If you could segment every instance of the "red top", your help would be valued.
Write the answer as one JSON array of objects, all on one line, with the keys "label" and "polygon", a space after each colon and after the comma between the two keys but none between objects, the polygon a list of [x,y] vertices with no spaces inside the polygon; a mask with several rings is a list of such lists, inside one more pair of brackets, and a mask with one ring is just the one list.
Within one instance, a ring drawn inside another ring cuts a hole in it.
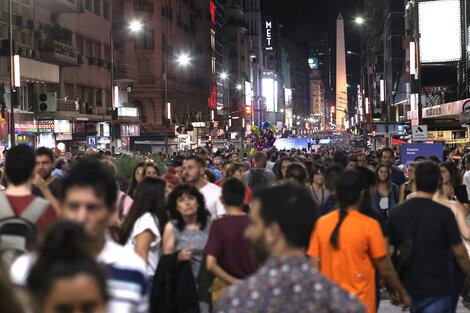
[{"label": "red top", "polygon": [[[32,195],[22,196],[14,196],[6,195],[9,201],[12,208],[17,216],[21,215],[21,214],[28,206],[32,202],[36,196]],[[45,210],[43,214],[36,223],[36,227],[39,229],[43,229],[48,226],[55,222],[58,218],[56,211],[52,205],[48,205],[50,206]]]}]

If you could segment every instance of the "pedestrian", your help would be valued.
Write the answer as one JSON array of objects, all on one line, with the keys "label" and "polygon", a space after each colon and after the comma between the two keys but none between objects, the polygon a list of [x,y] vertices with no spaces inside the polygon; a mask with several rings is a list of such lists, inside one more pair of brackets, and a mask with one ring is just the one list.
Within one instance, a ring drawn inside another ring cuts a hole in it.
[{"label": "pedestrian", "polygon": [[455,165],[454,161],[446,161],[441,164],[440,168],[442,177],[443,188],[446,195],[452,200],[458,200],[468,211],[470,208],[469,201],[466,186],[462,184],[462,176]]},{"label": "pedestrian", "polygon": [[[108,276],[106,285],[110,298],[106,312],[113,313],[118,312],[126,313],[131,312],[146,313],[148,309],[148,298],[146,276],[146,267],[144,261],[136,254],[121,246],[106,236],[108,224],[114,213],[117,194],[117,188],[116,179],[108,167],[104,166],[102,162],[93,158],[84,158],[76,163],[70,170],[69,174],[62,179],[58,195],[60,203],[59,210],[61,219],[78,223],[83,225],[91,240],[91,250],[95,259],[106,267]],[[10,271],[10,278],[17,287],[26,287],[26,281],[32,266],[37,258],[36,254],[27,253],[21,256],[14,263]]]},{"label": "pedestrian", "polygon": [[285,179],[285,174],[288,166],[292,163],[296,162],[294,158],[287,156],[285,156],[279,159],[273,167],[273,173],[274,171],[276,181],[279,182]]},{"label": "pedestrian", "polygon": [[275,176],[273,172],[265,168],[266,166],[267,158],[265,153],[261,151],[257,151],[254,156],[253,159],[255,163],[254,168],[250,169],[249,171],[245,173],[245,183],[253,192],[257,192],[259,189],[268,188],[272,186],[275,180]]},{"label": "pedestrian", "polygon": [[144,177],[144,168],[146,164],[145,162],[139,162],[135,167],[131,176],[127,193],[130,197],[134,197],[134,193],[137,186],[143,179]]},{"label": "pedestrian", "polygon": [[375,313],[377,306],[376,302],[375,269],[376,266],[381,276],[392,289],[399,294],[400,300],[407,306],[411,305],[411,300],[399,280],[388,255],[384,238],[379,223],[375,220],[359,212],[367,186],[361,173],[356,170],[348,170],[341,173],[336,180],[336,196],[339,209],[320,218],[317,222],[311,238],[309,249],[307,253],[310,257],[313,266],[318,269],[327,277],[345,289],[354,294],[363,302],[369,313]]},{"label": "pedestrian", "polygon": [[466,187],[467,191],[467,195],[470,195],[470,153],[466,153],[464,159],[465,172],[463,176],[463,183]]},{"label": "pedestrian", "polygon": [[[245,168],[241,162],[231,162],[226,168],[224,172],[224,179],[217,185],[222,186],[225,181],[231,178],[236,178],[242,181],[243,183],[245,176]],[[249,205],[252,199],[252,192],[250,188],[250,187],[245,185],[246,192],[245,193],[245,197],[244,204]]]},{"label": "pedestrian", "polygon": [[43,198],[49,201],[53,206],[57,208],[59,204],[57,199],[58,187],[59,180],[56,179],[52,174],[55,165],[55,161],[52,149],[41,147],[36,150],[36,158],[33,182],[32,194]]},{"label": "pedestrian", "polygon": [[452,294],[453,290],[452,279],[453,266],[451,260],[453,254],[460,269],[468,280],[470,276],[470,260],[462,241],[455,217],[447,207],[433,201],[432,199],[442,181],[441,173],[438,165],[431,161],[418,162],[415,172],[415,178],[417,191],[415,197],[400,204],[392,210],[389,221],[390,229],[390,243],[395,251],[395,264],[405,287],[412,299],[412,312],[452,312]]},{"label": "pedestrian", "polygon": [[376,209],[378,213],[382,214],[385,219],[388,219],[390,212],[393,208],[398,202],[399,198],[399,187],[392,182],[392,171],[391,166],[386,163],[382,163],[377,166],[376,170],[377,180],[377,190],[374,196],[374,204],[376,205],[375,209]]},{"label": "pedestrian", "polygon": [[206,167],[207,167],[214,172],[215,176],[215,181],[221,180],[222,179],[222,175],[220,171],[213,167],[210,163],[209,157],[209,153],[207,149],[203,147],[197,147],[195,150],[195,155],[198,156],[203,159],[205,166]]},{"label": "pedestrian", "polygon": [[83,312],[96,313],[106,313],[106,307],[109,297],[106,287],[106,277],[102,267],[93,259],[92,253],[89,249],[90,245],[90,239],[81,226],[74,223],[62,222],[57,224],[48,232],[38,253],[37,259],[32,267],[27,280],[27,289],[32,301],[28,311],[32,309],[33,313]]},{"label": "pedestrian", "polygon": [[166,198],[167,198],[177,185],[181,183],[182,181],[179,176],[176,172],[175,168],[171,167],[170,167],[167,172],[162,177],[162,179],[166,182],[165,193]]},{"label": "pedestrian", "polygon": [[[57,219],[57,213],[55,208],[46,200],[40,197],[35,196],[31,193],[32,187],[32,180],[34,176],[35,160],[35,154],[33,149],[25,145],[18,145],[9,150],[6,157],[5,172],[8,185],[5,191],[0,192],[0,254],[2,257],[0,263],[0,267],[7,271],[19,255],[26,252],[30,245],[34,243],[35,233],[42,234],[46,228],[53,224]],[[18,224],[28,226],[19,228]]]},{"label": "pedestrian", "polygon": [[306,167],[301,163],[291,163],[287,168],[286,173],[286,177],[284,182],[287,183],[293,184],[306,189],[308,192],[313,198],[313,190],[312,186],[308,183],[308,173]]},{"label": "pedestrian", "polygon": [[152,162],[147,162],[144,167],[144,170],[143,177],[159,177],[160,175],[160,171],[157,165]]},{"label": "pedestrian", "polygon": [[320,164],[316,164],[312,169],[310,175],[311,184],[314,198],[317,207],[324,203],[329,196],[329,193],[325,186],[325,170],[324,166]]},{"label": "pedestrian", "polygon": [[161,248],[161,235],[163,232],[163,228],[168,219],[165,204],[165,181],[157,177],[146,177],[137,187],[133,204],[125,220],[121,226],[119,234],[119,243],[137,254],[143,259],[147,266],[147,278],[150,284],[153,280],[154,275],[157,267]]},{"label": "pedestrian", "polygon": [[177,253],[178,262],[189,261],[194,279],[196,280],[196,286],[199,296],[199,308],[201,313],[209,312],[210,302],[210,279],[207,279],[208,275],[206,267],[204,265],[204,249],[206,245],[211,225],[211,219],[205,208],[204,197],[194,185],[182,184],[176,187],[169,197],[168,202],[168,209],[171,220],[165,226],[163,236],[163,253],[168,255]]},{"label": "pedestrian", "polygon": [[416,163],[415,162],[411,162],[408,166],[408,179],[406,183],[401,185],[400,188],[399,200],[398,202],[400,203],[406,200],[408,195],[415,192],[416,191],[415,178],[414,173],[416,165]]},{"label": "pedestrian", "polygon": [[194,156],[190,156],[185,159],[183,165],[184,181],[189,184],[195,186],[203,195],[206,207],[213,219],[215,219],[225,214],[225,210],[220,200],[221,192],[221,188],[218,186],[205,180],[205,171],[206,167],[205,163],[203,159],[196,155]]},{"label": "pedestrian", "polygon": [[55,167],[51,174],[54,177],[59,179],[65,175],[67,170],[68,166],[67,160],[63,157],[59,157],[55,162]]},{"label": "pedestrian", "polygon": [[245,185],[241,180],[234,178],[230,178],[224,182],[222,189],[222,201],[228,214],[212,223],[205,251],[207,268],[215,277],[212,287],[212,303],[215,304],[219,296],[226,288],[232,284],[238,284],[242,280],[256,271],[257,265],[251,252],[248,241],[244,237],[244,233],[249,224],[249,218],[243,210],[245,194]]},{"label": "pedestrian", "polygon": [[250,224],[245,233],[253,249],[256,258],[263,266],[249,278],[238,285],[232,285],[219,299],[214,309],[214,313],[239,312],[262,313],[266,312],[277,313],[320,312],[365,312],[364,307],[358,300],[322,275],[316,270],[310,267],[308,261],[305,257],[305,250],[315,223],[316,217],[313,200],[305,189],[289,185],[282,185],[260,191],[253,199],[250,215]]},{"label": "pedestrian", "polygon": [[396,184],[397,186],[401,186],[402,184],[406,182],[406,180],[404,174],[399,168],[394,165],[396,159],[395,158],[395,152],[390,148],[384,148],[383,150],[382,148],[380,160],[383,163],[387,164],[391,167],[392,175],[392,183]]},{"label": "pedestrian", "polygon": [[323,203],[319,206],[319,210],[318,212],[319,216],[325,215],[332,211],[336,208],[336,196],[335,198],[336,190],[336,179],[340,173],[344,171],[344,167],[339,164],[333,164],[326,169],[325,174],[325,186],[328,191],[329,195]]},{"label": "pedestrian", "polygon": [[368,162],[366,154],[363,152],[362,152],[357,155],[357,166],[361,166],[366,167]]}]

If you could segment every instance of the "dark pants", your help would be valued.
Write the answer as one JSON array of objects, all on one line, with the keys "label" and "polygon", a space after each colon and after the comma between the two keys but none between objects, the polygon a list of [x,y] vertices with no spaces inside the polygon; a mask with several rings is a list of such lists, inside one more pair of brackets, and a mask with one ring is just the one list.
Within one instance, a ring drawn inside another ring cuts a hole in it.
[{"label": "dark pants", "polygon": [[420,296],[412,296],[412,302],[411,313],[452,313],[452,300],[451,296],[432,297]]}]

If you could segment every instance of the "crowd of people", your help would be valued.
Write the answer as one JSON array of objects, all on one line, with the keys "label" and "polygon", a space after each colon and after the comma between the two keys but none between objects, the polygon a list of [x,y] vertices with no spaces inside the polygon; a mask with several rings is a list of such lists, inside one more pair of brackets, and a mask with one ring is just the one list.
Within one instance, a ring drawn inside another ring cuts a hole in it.
[{"label": "crowd of people", "polygon": [[101,152],[91,149],[81,156],[67,155],[57,158],[49,148],[32,149],[24,144],[7,150],[3,164],[2,191],[0,195],[0,312],[64,313],[69,312],[102,313],[229,312],[378,312],[382,294],[386,289],[393,304],[400,304],[414,312],[455,312],[459,299],[470,291],[470,225],[469,221],[470,156],[457,151],[444,151],[444,158],[419,156],[405,168],[398,160],[396,150],[387,147],[378,152],[359,149],[344,150],[331,148],[310,152],[303,150],[281,151],[259,151],[251,155],[235,150],[211,152],[202,147],[164,157],[166,164],[164,170],[144,155],[135,167],[125,190],[117,179],[116,161],[109,151]]}]

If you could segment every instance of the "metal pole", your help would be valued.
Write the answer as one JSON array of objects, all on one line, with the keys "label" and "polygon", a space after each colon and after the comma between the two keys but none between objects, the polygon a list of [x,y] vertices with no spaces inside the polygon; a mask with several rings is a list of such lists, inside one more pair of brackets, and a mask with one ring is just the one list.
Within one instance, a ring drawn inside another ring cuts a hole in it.
[{"label": "metal pole", "polygon": [[110,77],[111,97],[111,106],[112,110],[111,115],[112,117],[111,144],[112,155],[114,156],[115,154],[115,140],[114,117],[114,86],[114,44],[113,39],[114,31],[115,30],[111,29],[110,34],[110,55],[111,67],[110,71],[111,71]]},{"label": "metal pole", "polygon": [[165,112],[167,109],[168,95],[167,76],[167,62],[164,62],[164,71],[163,75],[164,81],[164,99],[165,101],[163,106],[162,107],[162,124],[164,125],[165,129],[165,151],[168,155],[168,133],[166,129],[166,121]]},{"label": "metal pole", "polygon": [[[10,110],[11,108],[10,117],[10,142],[12,148],[16,145],[15,131],[14,110],[13,102],[14,104],[14,97],[17,97],[17,93],[14,84],[14,79],[13,74],[14,76],[13,47],[13,43],[12,20],[12,0],[9,0],[9,34],[10,56]],[[18,98],[15,99],[18,101]]]}]

